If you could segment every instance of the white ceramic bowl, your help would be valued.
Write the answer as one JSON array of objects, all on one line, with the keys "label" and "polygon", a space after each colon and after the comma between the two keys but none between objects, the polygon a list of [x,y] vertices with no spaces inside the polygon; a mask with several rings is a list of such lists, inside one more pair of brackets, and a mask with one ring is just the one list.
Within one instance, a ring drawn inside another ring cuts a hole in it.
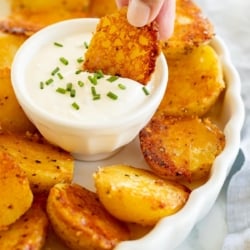
[{"label": "white ceramic bowl", "polygon": [[39,106],[27,87],[27,73],[32,60],[45,44],[54,43],[57,39],[75,34],[94,31],[99,19],[85,18],[81,19],[76,19],[60,22],[47,27],[38,32],[31,37],[21,46],[16,55],[13,62],[11,75],[13,87],[18,100],[23,109],[27,115],[46,139],[54,144],[59,146],[67,151],[71,152],[76,159],[91,161],[106,158],[110,156],[134,139],[142,128],[150,119],[156,110],[164,94],[166,88],[168,77],[168,70],[166,61],[162,53],[159,57],[156,65],[157,75],[154,79],[154,86],[146,102],[141,108],[136,110],[128,116],[124,116],[120,119],[110,121],[109,123],[103,124],[102,123],[89,125],[74,119],[70,119],[66,121],[61,119],[51,114],[49,110],[45,110]]},{"label": "white ceramic bowl", "polygon": [[[215,121],[225,133],[226,140],[226,144],[222,153],[218,156],[214,162],[209,180],[204,184],[193,190],[185,206],[180,211],[173,215],[160,220],[158,224],[150,232],[140,239],[136,240],[121,242],[114,250],[171,250],[176,248],[188,235],[196,223],[206,215],[214,204],[239,151],[240,143],[240,134],[244,119],[244,106],[240,94],[241,88],[241,84],[239,76],[233,65],[227,48],[223,41],[220,37],[216,37],[212,40],[211,45],[216,51],[223,66],[224,78],[226,82],[226,91],[217,113],[214,117]],[[104,161],[90,163],[76,162],[75,177],[74,181],[83,185],[90,189],[95,190],[92,177],[92,172],[96,171],[99,166],[104,166],[122,163],[138,167],[149,169],[148,164],[144,161],[137,138],[120,152],[113,157]]]}]

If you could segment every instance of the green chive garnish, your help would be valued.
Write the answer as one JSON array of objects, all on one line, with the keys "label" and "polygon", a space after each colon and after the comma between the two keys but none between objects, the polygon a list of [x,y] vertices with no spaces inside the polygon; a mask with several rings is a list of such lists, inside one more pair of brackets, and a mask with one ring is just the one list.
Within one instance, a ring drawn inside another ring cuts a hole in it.
[{"label": "green chive garnish", "polygon": [[107,81],[112,82],[116,81],[119,77],[117,76],[110,76],[107,80]]},{"label": "green chive garnish", "polygon": [[54,41],[54,45],[58,47],[63,47],[63,45],[61,43],[55,42]]},{"label": "green chive garnish", "polygon": [[97,85],[97,78],[93,76],[92,78],[92,76],[88,76],[89,81],[93,84],[96,85]]},{"label": "green chive garnish", "polygon": [[55,91],[61,94],[65,94],[66,93],[66,89],[62,88],[58,87],[60,88],[55,89],[57,90]]},{"label": "green chive garnish", "polygon": [[53,76],[57,73],[58,73],[60,69],[58,68],[60,67],[56,67],[51,73],[52,77]]},{"label": "green chive garnish", "polygon": [[44,82],[41,81],[40,84],[40,89],[44,89]]},{"label": "green chive garnish", "polygon": [[112,92],[111,91],[107,93],[107,95],[110,99],[114,100],[117,100],[118,98],[118,96]]},{"label": "green chive garnish", "polygon": [[73,86],[73,84],[71,83],[67,83],[66,88],[67,91],[71,91]]},{"label": "green chive garnish", "polygon": [[78,84],[79,87],[83,87],[84,86],[84,82],[83,82],[79,80],[78,83]]},{"label": "green chive garnish", "polygon": [[75,89],[71,89],[70,92],[70,97],[75,97],[76,95],[76,90]]},{"label": "green chive garnish", "polygon": [[79,105],[75,102],[74,103],[73,101],[72,106],[75,110],[79,110],[80,109]]},{"label": "green chive garnish", "polygon": [[61,80],[63,79],[63,77],[61,73],[59,73],[61,72],[57,73],[58,78]]},{"label": "green chive garnish", "polygon": [[84,61],[82,57],[79,57],[77,60],[78,63],[82,63]]},{"label": "green chive garnish", "polygon": [[94,73],[95,78],[99,79],[104,77],[104,75],[102,71],[100,70],[98,70],[98,71]]},{"label": "green chive garnish", "polygon": [[89,46],[87,42],[85,40],[84,45],[84,46],[87,50]]},{"label": "green chive garnish", "polygon": [[53,79],[52,78],[48,79],[45,83],[46,85],[50,85],[53,81]]},{"label": "green chive garnish", "polygon": [[81,74],[79,73],[84,72],[80,69],[76,71],[75,74]]},{"label": "green chive garnish", "polygon": [[118,86],[120,89],[125,90],[126,88],[126,86],[122,84],[118,84]]},{"label": "green chive garnish", "polygon": [[100,94],[97,94],[96,89],[93,85],[91,88],[91,90],[93,98],[93,100],[98,100],[102,97],[101,96]]},{"label": "green chive garnish", "polygon": [[63,57],[61,57],[59,58],[60,62],[61,62],[65,65],[68,65],[69,63],[67,59]]},{"label": "green chive garnish", "polygon": [[145,95],[149,95],[150,94],[148,90],[147,90],[145,86],[143,86],[142,89],[145,94]]},{"label": "green chive garnish", "polygon": [[102,95],[98,94],[94,96],[93,95],[93,100],[98,100],[102,97],[100,96]]}]

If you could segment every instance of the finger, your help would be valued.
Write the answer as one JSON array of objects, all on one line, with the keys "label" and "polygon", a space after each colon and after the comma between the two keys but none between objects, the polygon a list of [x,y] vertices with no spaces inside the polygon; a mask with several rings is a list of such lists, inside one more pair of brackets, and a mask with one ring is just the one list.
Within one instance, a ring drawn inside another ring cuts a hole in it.
[{"label": "finger", "polygon": [[174,30],[175,14],[176,5],[176,1],[174,0],[167,0],[169,1],[165,1],[156,19],[159,25],[159,31],[160,39],[165,40],[169,38],[172,34]]}]

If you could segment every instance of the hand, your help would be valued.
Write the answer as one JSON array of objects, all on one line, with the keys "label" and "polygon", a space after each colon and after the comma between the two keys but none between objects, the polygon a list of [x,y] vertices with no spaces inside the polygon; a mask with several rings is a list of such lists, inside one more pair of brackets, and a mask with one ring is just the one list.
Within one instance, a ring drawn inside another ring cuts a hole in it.
[{"label": "hand", "polygon": [[159,23],[159,31],[160,39],[164,40],[169,38],[172,34],[174,29],[175,9],[175,0],[116,0],[118,7],[120,7],[128,5],[128,11],[127,16],[129,23],[137,27],[141,27],[155,20]]}]

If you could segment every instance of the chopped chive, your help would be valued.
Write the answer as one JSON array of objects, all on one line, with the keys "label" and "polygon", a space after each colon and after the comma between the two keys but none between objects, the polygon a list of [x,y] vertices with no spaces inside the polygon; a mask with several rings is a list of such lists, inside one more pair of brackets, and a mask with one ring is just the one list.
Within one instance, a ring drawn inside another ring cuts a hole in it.
[{"label": "chopped chive", "polygon": [[74,101],[71,105],[75,110],[79,110],[80,108],[80,106],[75,102]]},{"label": "chopped chive", "polygon": [[145,95],[149,95],[150,94],[146,87],[144,86],[143,85],[142,89],[145,94]]},{"label": "chopped chive", "polygon": [[57,73],[58,78],[61,80],[63,79],[63,77],[61,73],[59,73],[61,72]]},{"label": "chopped chive", "polygon": [[45,82],[46,85],[50,85],[54,80],[51,78],[49,79]]},{"label": "chopped chive", "polygon": [[75,70],[75,74],[81,74],[79,73],[84,72],[80,69],[76,71]]},{"label": "chopped chive", "polygon": [[110,99],[114,100],[117,100],[118,98],[118,96],[112,92],[111,91],[107,93],[107,95]]},{"label": "chopped chive", "polygon": [[93,84],[96,85],[97,85],[97,78],[93,76],[92,78],[92,76],[88,76],[89,81]]},{"label": "chopped chive", "polygon": [[126,86],[122,84],[118,84],[118,86],[120,89],[125,90],[126,88]]},{"label": "chopped chive", "polygon": [[51,73],[52,77],[53,76],[57,73],[58,73],[60,69],[58,68],[60,67],[56,67]]},{"label": "chopped chive", "polygon": [[66,58],[62,57],[59,58],[60,62],[61,62],[65,65],[68,65],[69,63],[69,62]]},{"label": "chopped chive", "polygon": [[91,92],[93,96],[96,96],[97,95],[96,90],[96,89],[93,85],[91,88]]},{"label": "chopped chive", "polygon": [[99,79],[104,77],[104,75],[102,71],[100,70],[98,70],[98,71],[94,73],[95,78]]},{"label": "chopped chive", "polygon": [[78,84],[79,87],[83,87],[84,86],[84,82],[83,82],[79,80],[78,83]]},{"label": "chopped chive", "polygon": [[40,84],[40,89],[44,89],[44,82],[41,81]]},{"label": "chopped chive", "polygon": [[55,42],[54,41],[54,45],[58,47],[63,47],[63,45],[61,43]]},{"label": "chopped chive", "polygon": [[93,95],[93,100],[98,100],[102,97],[100,96],[102,95],[98,94],[94,96]]},{"label": "chopped chive", "polygon": [[66,88],[67,91],[71,91],[73,86],[73,84],[71,83],[67,83]]},{"label": "chopped chive", "polygon": [[110,76],[107,80],[107,81],[112,82],[116,81],[119,77],[117,76]]},{"label": "chopped chive", "polygon": [[82,63],[84,61],[82,57],[79,57],[77,60],[78,63]]},{"label": "chopped chive", "polygon": [[76,90],[75,89],[71,89],[70,92],[70,97],[75,97],[76,95]]},{"label": "chopped chive", "polygon": [[84,45],[84,46],[87,50],[89,47],[89,46],[87,42],[85,40]]},{"label": "chopped chive", "polygon": [[66,89],[62,88],[58,87],[60,88],[55,89],[57,90],[55,91],[61,94],[65,94],[66,93]]}]

